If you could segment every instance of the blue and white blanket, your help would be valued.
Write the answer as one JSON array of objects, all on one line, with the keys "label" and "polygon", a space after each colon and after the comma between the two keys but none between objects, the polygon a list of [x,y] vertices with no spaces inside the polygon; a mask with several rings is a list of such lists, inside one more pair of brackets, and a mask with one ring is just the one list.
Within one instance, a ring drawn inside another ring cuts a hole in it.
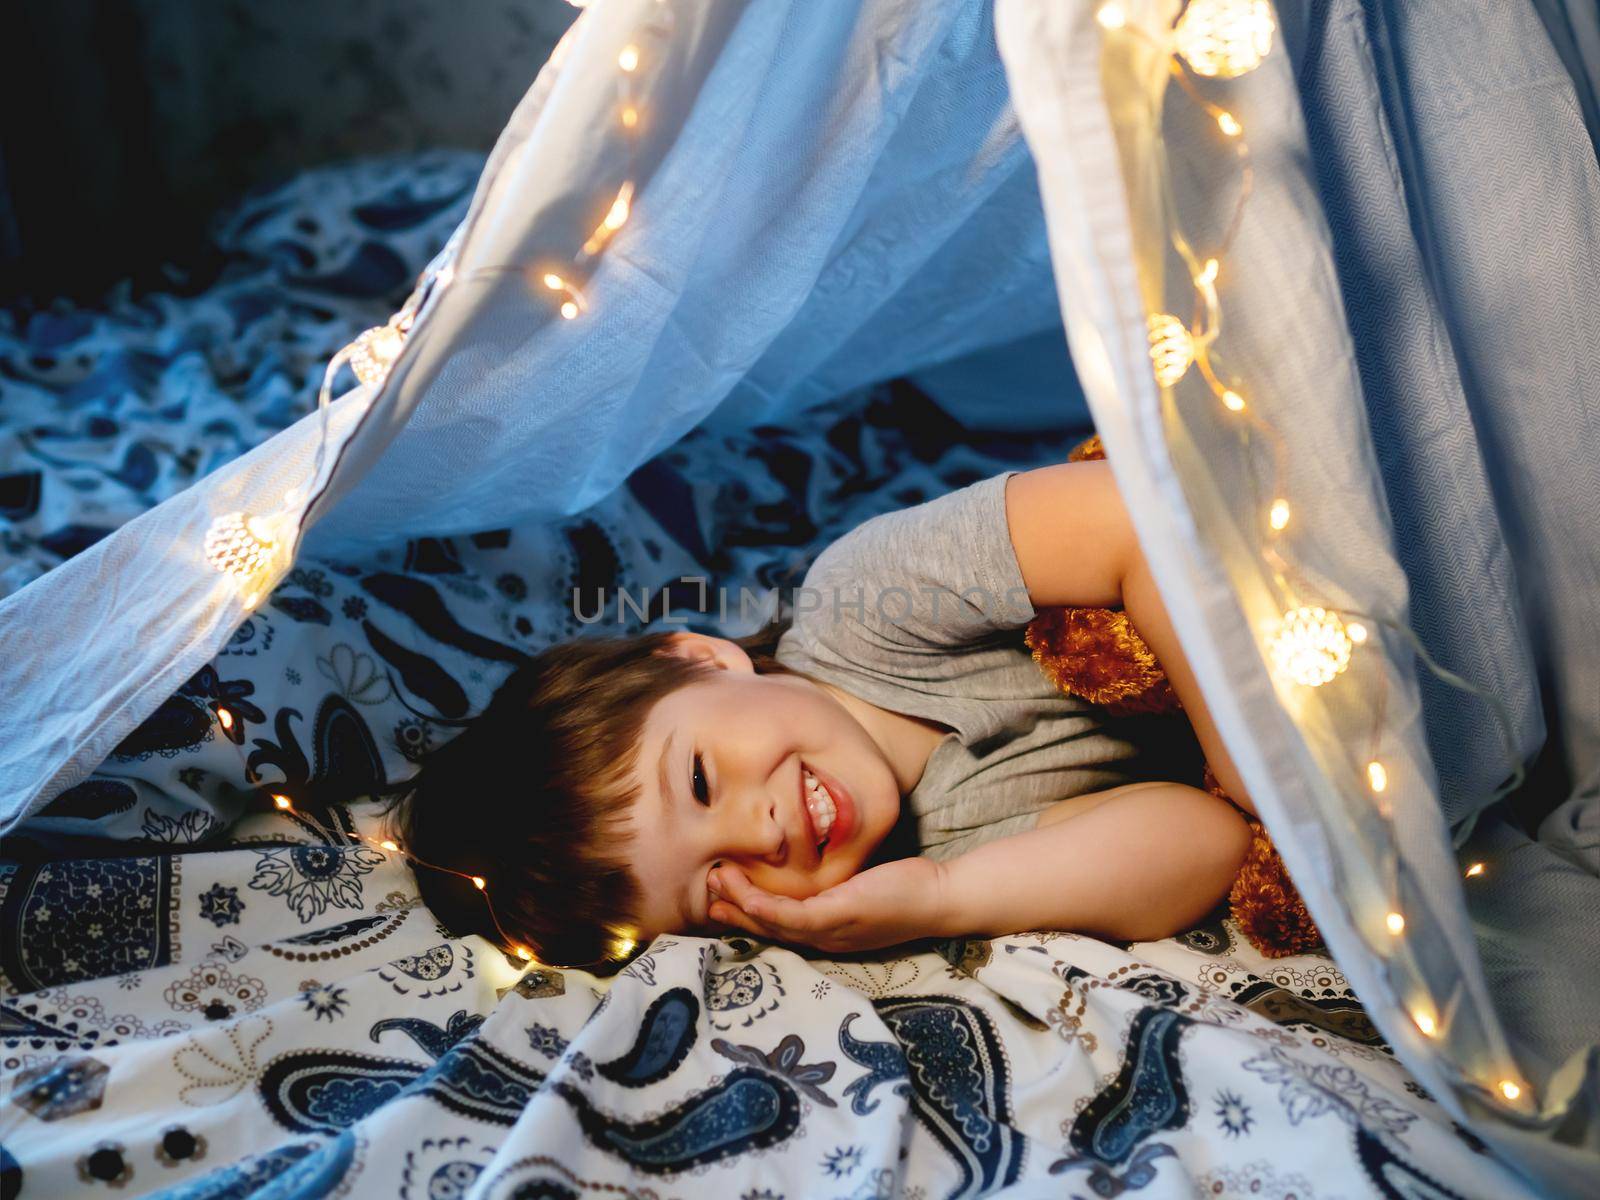
[{"label": "blue and white blanket", "polygon": [[[929,943],[836,960],[742,938],[660,937],[614,977],[516,964],[476,937],[451,938],[421,905],[408,867],[351,836],[378,832],[369,801],[272,808],[268,793],[359,797],[396,780],[484,704],[515,661],[580,629],[569,596],[626,588],[695,621],[699,577],[759,589],[797,582],[815,551],[860,521],[1010,467],[1059,460],[1075,436],[965,430],[911,388],[892,384],[744,434],[690,434],[597,507],[552,526],[413,540],[359,562],[303,560],[217,656],[127,739],[90,780],[60,796],[0,849],[0,1194],[9,1197],[115,1194],[226,1197],[738,1196],[741,1200],[988,1195],[1337,1197],[1521,1195],[1523,1189],[1395,1063],[1333,962],[1318,956],[1263,960],[1220,913],[1177,939],[1122,946],[1058,931]],[[244,202],[217,226],[224,269],[191,295],[110,296],[103,310],[0,315],[0,596],[304,413],[325,360],[361,329],[384,320],[460,216],[481,162],[468,156],[430,155],[319,171]]]}]

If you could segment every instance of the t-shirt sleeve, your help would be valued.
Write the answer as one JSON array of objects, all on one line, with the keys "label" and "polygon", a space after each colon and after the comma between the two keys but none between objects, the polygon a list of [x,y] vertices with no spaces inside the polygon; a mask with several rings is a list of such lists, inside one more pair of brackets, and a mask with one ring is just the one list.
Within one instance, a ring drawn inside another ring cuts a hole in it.
[{"label": "t-shirt sleeve", "polygon": [[1007,470],[922,503],[872,517],[831,544],[816,558],[793,597],[794,621],[780,644],[779,657],[802,670],[813,663],[860,696],[894,709],[945,722],[974,737],[993,731],[1001,715],[984,707],[982,715],[957,718],[949,712],[952,697],[971,703],[1014,698],[1015,678],[1005,675],[1015,656],[992,653],[1002,644],[1021,644],[1021,630],[1036,614],[1015,556],[1005,509]]},{"label": "t-shirt sleeve", "polygon": [[1024,626],[1036,616],[1013,549],[1005,507],[1006,480],[1017,471],[1006,471],[921,503],[872,517],[828,546],[813,563],[794,598],[796,623],[818,642],[843,648],[860,639],[913,652],[966,646]]}]

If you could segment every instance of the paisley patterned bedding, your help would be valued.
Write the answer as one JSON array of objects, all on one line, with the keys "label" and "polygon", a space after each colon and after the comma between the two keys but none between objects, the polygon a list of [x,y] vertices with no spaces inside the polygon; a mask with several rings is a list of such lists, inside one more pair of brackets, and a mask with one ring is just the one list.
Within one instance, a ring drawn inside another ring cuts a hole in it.
[{"label": "paisley patterned bedding", "polygon": [[[555,526],[403,541],[360,562],[304,560],[221,651],[81,785],[59,797],[0,851],[0,1195],[326,1196],[941,1197],[990,1195],[1327,1197],[1520,1194],[1522,1189],[1395,1064],[1335,965],[1322,957],[1262,960],[1219,913],[1181,937],[1131,947],[1050,931],[831,959],[739,938],[660,937],[613,978],[513,963],[480,939],[448,937],[421,904],[405,864],[354,839],[377,830],[368,794],[460,727],[521,657],[582,627],[571,597],[631,595],[708,630],[698,579],[756,590],[796,584],[815,550],[857,522],[1013,466],[1059,459],[1078,430],[1017,434],[964,429],[913,388],[897,383],[829,403],[794,425],[687,437],[602,503]],[[217,225],[218,269],[185,294],[109,297],[104,310],[0,315],[0,596],[305,412],[325,357],[391,309],[461,215],[480,162],[437,154],[326,169],[246,200]],[[264,798],[277,787],[301,797],[298,812],[278,813]]]}]

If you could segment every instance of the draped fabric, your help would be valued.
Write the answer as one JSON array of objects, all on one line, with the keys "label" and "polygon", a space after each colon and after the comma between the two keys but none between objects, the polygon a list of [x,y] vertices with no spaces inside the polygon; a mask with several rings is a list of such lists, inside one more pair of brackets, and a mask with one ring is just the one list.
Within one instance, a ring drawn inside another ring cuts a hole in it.
[{"label": "draped fabric", "polygon": [[[1145,35],[1129,37],[1105,64],[1093,12],[1001,2],[997,24],[1014,96],[1039,168],[1071,348],[1094,416],[1153,569],[1224,736],[1325,936],[1418,1076],[1484,1122],[1526,1169],[1575,1189],[1594,1167],[1600,985],[1583,945],[1600,901],[1600,798],[1590,786],[1600,678],[1588,648],[1600,626],[1600,489],[1582,461],[1600,406],[1593,361],[1600,310],[1581,300],[1600,240],[1600,178],[1568,77],[1529,7],[1308,4],[1283,14],[1283,53],[1243,76],[1198,92],[1241,121],[1254,175],[1239,217],[1240,168],[1204,108],[1173,85]],[[1190,272],[1222,243],[1219,282],[1226,375],[1273,428],[1257,461],[1193,369],[1165,394],[1151,379],[1146,314],[1186,311]],[[1364,616],[1386,644],[1386,657],[1323,689],[1291,684],[1269,669],[1261,635],[1294,603],[1323,603]],[[1502,804],[1490,807],[1474,876],[1451,850],[1546,739],[1545,711],[1575,781],[1533,840],[1513,833]],[[1501,1081],[1543,1106],[1532,1125],[1493,1098]],[[1122,5],[1130,27],[1158,29],[1176,5]],[[1276,536],[1264,520],[1272,497],[1288,497],[1292,521]],[[1167,247],[1179,232],[1197,247],[1187,268]],[[1386,770],[1379,798],[1363,763],[1374,756]]]},{"label": "draped fabric", "polygon": [[[1265,533],[1247,522],[1247,461],[1197,413],[1173,407],[1150,379],[1145,316],[1172,277],[1151,259],[1141,174],[1164,136],[1185,215],[1203,221],[1224,210],[1234,177],[1197,126],[1143,127],[1120,105],[1149,81],[1116,73],[1089,4],[882,1],[860,5],[602,0],[577,20],[511,117],[451,243],[422,271],[404,351],[383,379],[350,390],[0,601],[0,832],[8,832],[91,771],[215,657],[249,616],[243,597],[199,552],[211,520],[230,511],[290,513],[290,549],[329,559],[583,512],[696,427],[725,433],[804,415],[838,393],[898,374],[944,382],[969,405],[1007,407],[1012,372],[1036,401],[1062,369],[1061,326],[1164,597],[1228,743],[1329,944],[1388,1042],[1440,1103],[1528,1176],[1563,1187],[1593,1171],[1600,1124],[1592,1050],[1597,989],[1582,987],[1583,912],[1594,896],[1600,685],[1593,656],[1600,493],[1583,454],[1596,443],[1594,274],[1600,185],[1573,84],[1529,4],[1286,4],[1275,52],[1233,91],[1254,147],[1257,187],[1223,280],[1232,358],[1282,432],[1297,517],[1288,540],[1305,574],[1338,606],[1385,615],[1362,662],[1382,692],[1394,818],[1380,820],[1350,768],[1362,707],[1331,688],[1307,698],[1269,680],[1257,631],[1276,600],[1257,560]],[[1493,953],[1522,945],[1550,871],[1490,872],[1496,930],[1475,929],[1452,841],[1502,829],[1491,797],[1549,738],[1574,782],[1536,843],[1560,861],[1568,922],[1550,922],[1539,954]],[[1445,685],[1418,663],[1407,629],[1437,661],[1501,703]],[[1165,29],[1174,4],[1125,3],[1133,24]],[[1518,1108],[1494,1100],[1495,1081],[1513,1066],[1527,1085]],[[602,247],[582,249],[625,196],[628,215]],[[1414,1026],[1419,995],[1440,1006],[1438,1038]],[[1398,904],[1411,936],[1388,941],[1384,907]]]}]

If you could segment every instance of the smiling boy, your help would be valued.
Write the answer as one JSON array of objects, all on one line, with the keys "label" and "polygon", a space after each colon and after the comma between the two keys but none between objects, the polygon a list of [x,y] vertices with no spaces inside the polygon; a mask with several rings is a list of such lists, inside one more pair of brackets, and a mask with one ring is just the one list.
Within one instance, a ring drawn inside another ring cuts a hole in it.
[{"label": "smiling boy", "polygon": [[[552,647],[514,673],[475,726],[428,759],[400,814],[398,833],[420,858],[488,879],[485,892],[461,887],[459,877],[420,869],[422,897],[447,927],[531,946],[543,962],[573,965],[605,960],[619,937],[645,945],[658,933],[736,930],[828,951],[867,950],[925,936],[991,935],[1048,927],[1135,941],[1173,934],[1201,919],[1227,892],[1250,841],[1240,810],[1181,779],[1199,777],[1195,739],[1173,718],[1117,718],[1057,690],[1032,659],[1022,632],[1040,607],[1121,606],[1164,666],[1216,777],[1245,810],[1254,810],[1202,702],[1104,460],[1004,472],[861,524],[826,548],[809,567],[793,622],[773,645],[769,632],[733,640],[683,630],[617,638],[583,637]],[[485,918],[490,895],[500,926]]]},{"label": "smiling boy", "polygon": [[[1204,916],[1228,890],[1249,843],[1248,825],[1231,805],[1182,782],[1154,780],[1096,787],[1117,775],[1122,749],[1093,708],[1068,702],[1038,670],[1019,635],[1038,608],[1055,605],[1123,607],[1166,668],[1219,779],[1246,806],[1250,803],[1206,713],[1127,519],[1107,463],[1096,461],[1003,473],[915,507],[875,517],[829,547],[814,563],[801,590],[817,601],[779,641],[775,658],[802,675],[758,674],[739,645],[688,631],[673,635],[671,651],[707,665],[707,676],[660,701],[645,722],[640,741],[633,866],[642,886],[641,936],[673,929],[707,931],[731,925],[762,936],[832,950],[870,949],[914,938],[1061,928],[1131,940],[1169,936]],[[873,864],[872,858],[902,817],[912,799],[923,853]]]}]

